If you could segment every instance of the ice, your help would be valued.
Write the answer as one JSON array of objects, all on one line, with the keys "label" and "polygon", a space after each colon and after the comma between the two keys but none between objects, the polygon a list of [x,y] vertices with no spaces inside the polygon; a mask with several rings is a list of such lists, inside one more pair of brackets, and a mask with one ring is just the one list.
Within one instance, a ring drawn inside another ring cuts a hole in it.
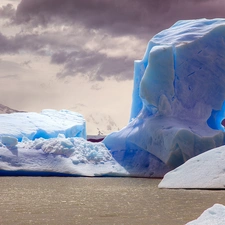
[{"label": "ice", "polygon": [[[80,137],[75,137],[67,138],[61,134],[56,138],[48,138],[50,139],[39,138],[34,140],[24,139],[12,148],[0,142],[0,175],[43,175],[86,176],[127,176],[128,172],[115,161],[110,153],[103,143],[95,143],[89,142]],[[8,142],[12,144],[12,141]]]},{"label": "ice", "polygon": [[40,114],[36,113],[22,113],[0,114],[0,175],[44,175],[89,176],[127,176],[128,172],[115,161],[110,153],[103,143],[93,143],[86,140],[86,128],[85,121],[82,115],[77,113],[66,110],[57,111],[48,109],[50,110],[43,110]]},{"label": "ice", "polygon": [[220,147],[210,150],[197,156],[190,159],[183,164],[179,167],[167,173],[159,184],[159,188],[192,188],[197,189],[195,188],[202,189],[225,189],[225,146],[220,146]]},{"label": "ice", "polygon": [[225,144],[224,127],[221,123],[225,116],[225,35],[225,19],[200,19],[194,20],[179,21],[169,28],[155,35],[149,42],[143,59],[134,63],[134,80],[133,97],[131,110],[130,123],[121,130],[108,135],[101,144],[86,142],[86,129],[84,117],[77,113],[64,110],[59,111],[53,110],[44,110],[40,113],[19,113],[0,116],[0,172],[8,174],[11,170],[13,174],[48,173],[52,173],[92,176],[109,175],[149,177],[161,177],[170,170],[179,166],[191,158],[202,153]]},{"label": "ice", "polygon": [[[134,63],[134,84],[130,123],[123,129],[117,132],[112,133],[105,138],[104,143],[118,162],[131,172],[135,170],[151,176],[160,176],[169,170],[177,167],[189,159],[208,150],[225,144],[224,128],[221,123],[225,116],[225,88],[225,19],[201,19],[197,20],[189,20],[179,21],[169,28],[155,35],[149,42],[143,59]],[[142,161],[141,155],[148,154],[147,159]]]},{"label": "ice", "polygon": [[0,139],[1,143],[6,146],[10,148],[11,148],[15,147],[18,143],[18,142],[17,138],[8,136],[2,136]]},{"label": "ice", "polygon": [[85,120],[81,114],[74,112],[66,110],[61,110],[59,111],[51,109],[46,109],[39,113],[31,112],[27,113],[23,113],[1,114],[0,117],[0,137],[13,137],[18,139],[18,141],[21,141],[23,137],[27,137],[28,139],[33,140],[37,138],[46,138],[44,139],[56,137],[60,134],[62,134],[66,137],[79,137],[86,138],[86,127]]},{"label": "ice", "polygon": [[0,175],[39,175],[44,176],[48,175],[67,176],[129,176],[129,174],[121,165],[117,163],[103,143],[93,143],[86,140],[86,126],[85,121],[82,115],[77,113],[66,110],[57,111],[48,109],[50,110],[43,110],[40,114],[36,113],[22,113],[0,114]]},{"label": "ice", "polygon": [[212,207],[204,211],[199,218],[186,224],[187,225],[224,225],[225,223],[225,206],[221,204],[214,204]]}]

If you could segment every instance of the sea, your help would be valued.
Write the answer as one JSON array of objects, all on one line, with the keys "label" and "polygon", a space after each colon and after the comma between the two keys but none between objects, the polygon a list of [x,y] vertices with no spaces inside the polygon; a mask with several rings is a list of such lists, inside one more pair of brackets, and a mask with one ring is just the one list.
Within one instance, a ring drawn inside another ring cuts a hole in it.
[{"label": "sea", "polygon": [[159,179],[133,178],[121,178],[117,177],[113,178],[67,177],[3,177],[0,177],[0,224],[3,225],[49,224],[62,225],[66,224],[97,225],[179,225],[184,224],[199,217],[202,212],[216,203],[220,203],[225,205],[225,190],[197,190],[175,189],[158,189]]}]

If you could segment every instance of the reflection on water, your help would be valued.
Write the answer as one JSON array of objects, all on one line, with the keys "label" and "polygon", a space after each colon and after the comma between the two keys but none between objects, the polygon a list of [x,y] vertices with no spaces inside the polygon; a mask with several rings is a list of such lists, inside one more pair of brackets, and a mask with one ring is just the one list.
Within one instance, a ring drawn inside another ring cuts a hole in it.
[{"label": "reflection on water", "polygon": [[220,203],[225,205],[225,191],[191,190],[172,190],[158,189],[157,186],[160,180],[152,179],[126,178],[83,178],[49,177],[0,177],[0,225],[11,224],[82,224],[86,225],[91,224],[116,224],[120,225],[122,224],[133,225],[131,224],[148,225],[165,225],[180,225],[197,218],[204,210],[210,207],[215,203]]}]

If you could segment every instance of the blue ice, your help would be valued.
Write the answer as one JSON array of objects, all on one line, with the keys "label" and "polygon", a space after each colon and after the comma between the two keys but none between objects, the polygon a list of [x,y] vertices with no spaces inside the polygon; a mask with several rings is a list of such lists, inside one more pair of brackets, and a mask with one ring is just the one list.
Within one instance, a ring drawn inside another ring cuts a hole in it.
[{"label": "blue ice", "polygon": [[86,138],[86,122],[84,118],[81,114],[74,112],[66,110],[61,110],[59,111],[51,109],[46,109],[39,113],[32,112],[26,113],[22,113],[2,114],[0,117],[0,140],[2,136],[3,137],[8,136],[17,138],[19,142],[25,137],[31,140],[39,138],[46,138],[44,139],[52,138],[56,138],[59,134],[63,134],[66,137],[79,137]]},{"label": "blue ice", "polygon": [[[149,42],[143,60],[135,61],[134,68],[134,83],[130,122],[125,128],[117,132],[112,133],[105,138],[104,143],[118,162],[131,172],[135,170],[138,166],[141,172],[157,176],[169,169],[179,166],[190,158],[208,150],[225,144],[224,129],[221,123],[225,116],[225,40],[225,19],[200,19],[198,20],[187,20],[179,21],[169,28],[155,35]],[[144,153],[148,153],[148,157],[143,161],[139,160]]]}]

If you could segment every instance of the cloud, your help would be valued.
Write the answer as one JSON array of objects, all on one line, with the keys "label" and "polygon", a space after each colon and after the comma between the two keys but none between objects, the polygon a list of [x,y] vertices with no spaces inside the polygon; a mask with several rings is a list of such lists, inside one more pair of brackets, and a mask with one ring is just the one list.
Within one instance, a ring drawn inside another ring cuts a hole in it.
[{"label": "cloud", "polygon": [[5,18],[10,19],[8,18],[12,19],[15,15],[16,10],[14,8],[12,4],[8,4],[6,5],[2,5],[4,6],[0,7],[0,18]]},{"label": "cloud", "polygon": [[16,23],[31,24],[35,26],[41,25],[46,26],[53,23],[64,23],[73,24],[74,22],[79,23],[90,29],[101,29],[113,35],[136,35],[141,36],[157,31],[164,14],[168,13],[170,9],[174,4],[175,0],[169,1],[157,0],[159,1],[151,0],[144,0],[140,1],[136,0],[123,0],[119,1],[103,0],[89,0],[85,1],[79,0],[75,1],[71,0],[67,0],[63,1],[59,0],[40,0],[36,1],[22,0],[18,7],[16,14]]},{"label": "cloud", "polygon": [[205,17],[209,18],[216,17],[224,17],[225,4],[223,0],[191,0],[187,1],[183,0],[140,0],[122,0],[118,1],[106,0],[75,0],[63,0],[65,1],[57,0],[22,0],[18,7],[16,15],[16,19],[18,23],[33,23],[33,25],[41,25],[45,26],[49,23],[60,22],[72,24],[72,23],[77,22],[83,24],[85,27],[93,29],[102,29],[114,35],[121,35],[125,34],[136,35],[140,37],[155,33],[171,25],[178,20],[183,19],[200,18]]},{"label": "cloud", "polygon": [[16,74],[9,74],[7,75],[2,75],[1,74],[0,79],[18,79],[19,76]]},{"label": "cloud", "polygon": [[187,1],[183,0],[122,0],[118,1],[108,0],[34,0],[22,0],[16,9],[10,4],[0,7],[0,18],[7,18],[11,20],[11,26],[20,27],[20,32],[10,36],[0,33],[0,54],[21,54],[21,52],[29,52],[34,55],[41,55],[48,56],[50,64],[60,65],[61,69],[57,74],[57,78],[63,78],[67,76],[84,76],[90,78],[90,80],[102,80],[113,77],[119,80],[133,79],[133,61],[142,57],[144,53],[148,40],[155,34],[163,29],[167,28],[178,20],[182,19],[224,17],[225,7],[224,0],[191,0]]},{"label": "cloud", "polygon": [[28,68],[31,68],[30,63],[31,65],[31,60],[27,60],[22,63],[20,64]]},{"label": "cloud", "polygon": [[73,25],[75,26],[67,28],[59,26],[49,29],[24,30],[10,37],[4,35],[0,33],[0,54],[20,54],[24,52],[29,52],[34,55],[38,55],[49,56],[51,64],[61,65],[62,69],[57,74],[57,78],[63,78],[67,76],[83,76],[88,78],[91,80],[103,81],[105,78],[114,77],[118,80],[132,79],[133,75],[133,62],[138,51],[130,50],[131,46],[133,50],[138,47],[143,55],[146,42],[142,48],[140,42],[136,39],[132,39],[132,43],[128,44],[126,43],[131,39],[128,37],[118,38],[114,38],[109,35],[102,34],[101,32],[92,31],[88,30],[83,27]]},{"label": "cloud", "polygon": [[0,52],[3,53],[7,53],[11,50],[9,50],[10,48],[10,44],[8,38],[6,37],[1,33],[0,34]]},{"label": "cloud", "polygon": [[18,53],[21,51],[27,51],[39,53],[42,54],[46,46],[51,44],[53,45],[55,45],[51,43],[50,38],[48,41],[45,37],[34,34],[17,34],[13,36],[9,37],[8,37],[4,35],[0,32],[0,53],[3,54],[7,54],[5,53],[11,54]]},{"label": "cloud", "polygon": [[19,63],[15,62],[7,61],[9,60],[0,59],[0,77],[3,78],[19,78],[19,76],[23,75],[26,71]]},{"label": "cloud", "polygon": [[58,52],[52,55],[51,63],[58,64],[63,64],[64,66],[62,71],[57,74],[59,78],[66,77],[64,76],[84,75],[88,76],[91,80],[95,80],[102,81],[106,77],[114,77],[118,80],[132,79],[133,75],[133,61],[125,57],[116,58],[112,58],[108,57],[104,54],[88,51],[80,51],[74,52],[69,53],[63,52]]}]

